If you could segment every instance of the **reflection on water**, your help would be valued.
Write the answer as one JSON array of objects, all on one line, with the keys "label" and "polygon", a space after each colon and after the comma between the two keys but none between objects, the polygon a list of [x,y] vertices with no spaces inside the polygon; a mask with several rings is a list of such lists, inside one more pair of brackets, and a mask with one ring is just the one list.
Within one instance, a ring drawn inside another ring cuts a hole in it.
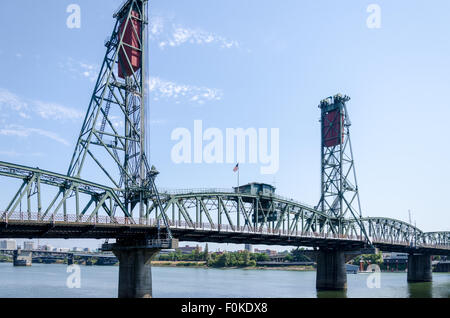
[{"label": "reflection on water", "polygon": [[341,291],[317,291],[317,298],[347,298],[347,291],[345,290]]},{"label": "reflection on water", "polygon": [[[347,275],[348,291],[316,291],[316,271],[256,270],[234,269],[221,269],[152,267],[153,297],[158,298],[286,298],[384,298],[432,297],[450,298],[450,273],[433,273],[433,283],[415,283],[407,284],[406,272],[392,273],[381,273],[379,288],[370,288],[370,274],[364,273]],[[68,288],[66,284],[69,274],[66,265],[56,265],[34,264],[30,267],[15,267],[9,263],[0,263],[0,297],[47,298],[94,298],[98,297],[107,298],[116,298],[118,283],[118,266],[81,266],[81,288]]]},{"label": "reflection on water", "polygon": [[408,286],[409,298],[431,298],[433,297],[432,288],[432,282],[418,282],[414,283],[408,283]]}]

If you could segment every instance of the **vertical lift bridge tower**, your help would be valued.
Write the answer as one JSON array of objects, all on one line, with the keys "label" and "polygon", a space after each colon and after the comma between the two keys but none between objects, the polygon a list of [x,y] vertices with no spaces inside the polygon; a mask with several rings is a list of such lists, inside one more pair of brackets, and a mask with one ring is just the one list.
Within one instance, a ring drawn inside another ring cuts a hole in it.
[{"label": "vertical lift bridge tower", "polygon": [[[149,149],[146,137],[148,102],[147,45],[148,33],[148,0],[127,0],[113,16],[116,20],[113,32],[105,44],[106,52],[89,106],[68,171],[69,176],[81,178],[82,174],[92,173],[101,174],[106,182],[115,190],[115,195],[120,200],[115,200],[114,206],[105,204],[106,198],[101,202],[92,202],[102,207],[113,217],[118,210],[132,222],[145,222],[145,214],[151,202],[156,202],[161,212],[162,207],[155,181],[158,172],[154,167],[150,168],[147,155]],[[115,244],[104,244],[103,249],[112,251],[120,260],[119,281],[119,298],[139,298],[152,296],[150,259],[162,248],[173,248],[178,244],[172,237],[165,213],[161,213],[165,234],[162,240],[159,225],[155,233],[133,239],[117,239]],[[113,124],[116,118],[123,120],[123,127]]]},{"label": "vertical lift bridge tower", "polygon": [[[334,234],[341,235],[349,234],[351,224],[350,220],[355,220],[361,230],[360,235],[364,237],[370,242],[360,218],[362,218],[355,167],[353,157],[349,128],[351,124],[346,105],[350,97],[338,94],[321,101],[319,107],[321,111],[321,195],[317,208],[334,219],[333,226]],[[329,248],[320,248],[318,254],[316,287],[320,290],[346,289],[347,284],[345,262],[345,248],[331,247]]]}]

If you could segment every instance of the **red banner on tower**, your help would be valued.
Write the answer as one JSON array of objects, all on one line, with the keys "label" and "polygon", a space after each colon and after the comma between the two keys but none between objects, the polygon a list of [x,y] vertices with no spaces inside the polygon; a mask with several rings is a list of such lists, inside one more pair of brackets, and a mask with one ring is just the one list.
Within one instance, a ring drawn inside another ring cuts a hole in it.
[{"label": "red banner on tower", "polygon": [[123,42],[124,44],[119,53],[118,74],[119,78],[124,78],[131,75],[138,70],[141,66],[141,47],[140,43],[141,29],[141,24],[140,20],[139,13],[135,11],[132,11],[131,17],[127,25],[127,19],[124,19],[119,29],[119,41],[123,34]]},{"label": "red banner on tower", "polygon": [[344,114],[338,109],[336,109],[327,113],[324,117],[322,121],[322,125],[323,133],[324,143],[326,147],[332,147],[342,143],[344,139]]}]

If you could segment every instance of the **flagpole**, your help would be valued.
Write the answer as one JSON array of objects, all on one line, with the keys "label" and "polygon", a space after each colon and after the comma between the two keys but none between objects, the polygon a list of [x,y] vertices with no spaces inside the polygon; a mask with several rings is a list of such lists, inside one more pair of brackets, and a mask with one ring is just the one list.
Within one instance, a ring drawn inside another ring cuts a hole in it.
[{"label": "flagpole", "polygon": [[239,189],[239,177],[240,169],[238,169],[237,181],[237,185]]},{"label": "flagpole", "polygon": [[234,169],[234,172],[237,172],[237,192],[239,192],[239,175],[240,177],[239,172],[240,174],[239,167],[239,162]]}]

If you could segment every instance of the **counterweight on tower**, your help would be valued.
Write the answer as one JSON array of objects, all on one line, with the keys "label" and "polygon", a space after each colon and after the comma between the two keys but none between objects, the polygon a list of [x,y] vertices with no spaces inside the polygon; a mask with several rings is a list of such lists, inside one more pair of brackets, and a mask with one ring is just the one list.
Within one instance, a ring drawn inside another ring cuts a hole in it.
[{"label": "counterweight on tower", "polygon": [[[147,94],[148,76],[147,72],[148,0],[127,0],[114,15],[116,22],[112,33],[105,45],[107,49],[88,109],[67,174],[71,176],[80,178],[84,174],[98,173],[103,175],[104,180],[113,188],[120,199],[120,208],[133,223],[137,219],[133,218],[134,210],[139,210],[139,223],[144,222],[150,204],[155,203],[162,212],[161,201],[155,183],[155,179],[158,173],[155,168],[149,166],[146,148],[146,115],[148,111]],[[108,209],[104,202],[95,202],[102,205],[113,217],[118,204]],[[165,213],[161,213],[161,217],[170,238],[170,231]]]},{"label": "counterweight on tower", "polygon": [[339,94],[329,97],[321,101],[319,107],[321,110],[321,197],[318,205],[318,209],[335,218],[335,227],[339,234],[345,234],[350,229],[347,225],[346,216],[356,220],[361,228],[361,235],[365,235],[368,240],[363,224],[360,220],[362,216],[361,211],[357,181],[350,136],[350,129],[351,124],[347,109],[346,103],[350,101],[350,97]]}]

